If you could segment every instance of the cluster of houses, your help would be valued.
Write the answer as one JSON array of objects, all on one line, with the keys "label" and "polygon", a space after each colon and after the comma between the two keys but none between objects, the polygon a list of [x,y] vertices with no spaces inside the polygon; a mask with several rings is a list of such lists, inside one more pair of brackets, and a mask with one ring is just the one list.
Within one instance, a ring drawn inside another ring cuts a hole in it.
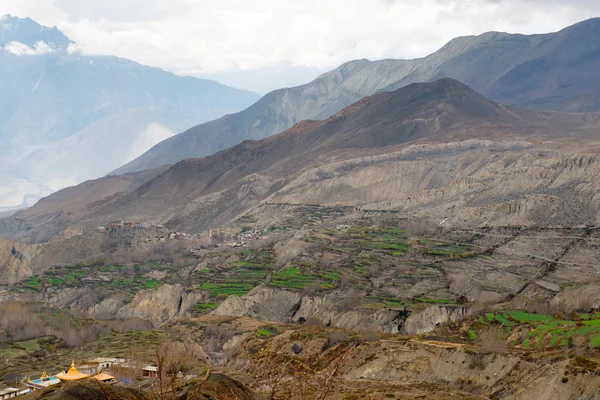
[{"label": "cluster of houses", "polygon": [[162,225],[158,225],[151,223],[146,222],[142,223],[131,220],[132,221],[114,221],[105,226],[100,226],[96,229],[100,231],[105,231],[121,229],[137,229],[154,230],[158,228],[162,228]]},{"label": "cluster of houses", "polygon": [[263,235],[267,231],[266,227],[263,231],[255,230],[250,230],[244,231],[237,235],[230,235],[228,242],[224,243],[224,245],[232,247],[243,247],[247,246],[250,241],[262,239],[268,239],[268,236]]},{"label": "cluster of houses", "polygon": [[10,399],[18,397],[37,390],[42,390],[55,385],[65,382],[77,381],[87,379],[93,379],[105,384],[114,384],[118,382],[125,383],[131,383],[133,376],[140,376],[151,378],[158,378],[158,368],[153,365],[144,366],[138,363],[119,358],[103,358],[103,357],[87,361],[85,365],[80,365],[78,369],[73,361],[69,368],[55,375],[51,376],[44,372],[39,378],[35,379],[28,377],[25,383],[27,387],[23,389],[13,388],[7,388],[0,391],[0,400]]}]

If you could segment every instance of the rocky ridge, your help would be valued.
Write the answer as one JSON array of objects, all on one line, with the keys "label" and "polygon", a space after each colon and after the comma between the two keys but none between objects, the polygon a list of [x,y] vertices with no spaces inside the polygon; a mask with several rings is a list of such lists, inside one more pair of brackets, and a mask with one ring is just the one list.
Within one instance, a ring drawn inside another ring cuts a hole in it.
[{"label": "rocky ridge", "polygon": [[378,61],[360,60],[351,61],[305,85],[293,88],[277,90],[266,95],[246,110],[192,128],[175,137],[163,141],[135,160],[116,170],[116,173],[125,173],[177,162],[186,158],[204,157],[248,139],[260,139],[279,133],[303,120],[325,119],[364,97],[380,91],[392,91],[416,82],[428,82],[449,77],[464,83],[486,96],[507,105],[544,110],[559,110],[573,112],[594,112],[600,110],[600,95],[595,89],[600,81],[598,73],[598,45],[596,38],[600,32],[600,19],[596,18],[579,23],[555,33],[540,35],[516,35],[489,31],[481,35],[456,38],[436,52],[424,58],[413,60],[382,60]]}]

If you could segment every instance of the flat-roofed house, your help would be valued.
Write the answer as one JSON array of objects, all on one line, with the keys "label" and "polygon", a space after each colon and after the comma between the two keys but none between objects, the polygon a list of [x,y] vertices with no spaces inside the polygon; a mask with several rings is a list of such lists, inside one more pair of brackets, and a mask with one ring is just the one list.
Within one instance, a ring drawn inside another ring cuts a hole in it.
[{"label": "flat-roofed house", "polygon": [[8,388],[0,390],[0,400],[2,400],[14,398],[20,395],[20,389],[14,388]]},{"label": "flat-roofed house", "polygon": [[158,376],[158,367],[150,365],[143,368],[142,367],[143,376],[148,377],[157,378]]},{"label": "flat-roofed house", "polygon": [[56,376],[49,376],[44,371],[40,378],[32,380],[28,377],[27,385],[30,389],[34,390],[41,390],[53,385],[55,385],[61,382]]}]

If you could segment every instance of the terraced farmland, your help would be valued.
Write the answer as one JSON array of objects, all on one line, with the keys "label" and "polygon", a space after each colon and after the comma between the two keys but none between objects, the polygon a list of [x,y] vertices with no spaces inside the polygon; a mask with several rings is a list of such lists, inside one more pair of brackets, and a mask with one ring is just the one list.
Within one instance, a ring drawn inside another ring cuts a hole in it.
[{"label": "terraced farmland", "polygon": [[579,314],[575,313],[567,318],[562,315],[555,316],[530,313],[522,311],[503,311],[501,312],[487,313],[476,320],[471,329],[474,332],[481,331],[491,326],[498,326],[502,327],[506,339],[511,345],[525,349],[546,349],[568,347],[573,347],[575,340],[579,341],[579,346],[600,347],[600,313],[588,314]]}]

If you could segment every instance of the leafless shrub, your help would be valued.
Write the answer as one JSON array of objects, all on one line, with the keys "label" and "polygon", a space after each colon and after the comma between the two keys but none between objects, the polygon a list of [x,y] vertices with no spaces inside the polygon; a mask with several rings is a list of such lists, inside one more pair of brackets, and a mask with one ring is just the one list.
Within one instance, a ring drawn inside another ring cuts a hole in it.
[{"label": "leafless shrub", "polygon": [[380,340],[379,333],[378,333],[374,331],[368,331],[364,332],[361,332],[359,337],[361,341],[366,342],[376,342]]},{"label": "leafless shrub", "polygon": [[320,280],[316,280],[314,281],[309,283],[304,286],[303,290],[303,294],[306,296],[313,296],[319,293],[321,289],[321,282]]},{"label": "leafless shrub", "polygon": [[348,274],[344,273],[343,272],[340,282],[340,287],[342,290],[346,290],[351,288],[354,286],[353,283],[352,279]]},{"label": "leafless shrub", "polygon": [[305,321],[305,325],[310,326],[322,326],[324,325],[322,321],[318,318],[314,316],[308,316]]},{"label": "leafless shrub", "polygon": [[504,331],[500,327],[492,326],[487,329],[481,332],[479,336],[480,343],[482,351],[486,354],[489,353],[504,353],[507,348],[504,336]]},{"label": "leafless shrub", "polygon": [[327,340],[323,346],[323,350],[339,344],[342,343],[350,341],[350,336],[347,332],[341,331],[336,331],[329,333],[327,336]]},{"label": "leafless shrub", "polygon": [[111,321],[111,328],[118,332],[124,332],[139,331],[150,330],[154,327],[151,321],[138,318],[130,318],[124,319]]},{"label": "leafless shrub", "polygon": [[332,266],[337,262],[338,258],[335,254],[330,253],[326,253],[322,255],[322,256],[319,260],[319,266],[323,268],[328,268]]},{"label": "leafless shrub", "polygon": [[361,305],[361,300],[358,296],[355,296],[351,297],[345,298],[341,300],[338,306],[339,311],[351,311],[355,309]]},{"label": "leafless shrub", "polygon": [[235,335],[233,331],[224,327],[210,325],[205,328],[201,339],[203,347],[210,353],[214,353],[222,351],[224,343],[230,340]]}]

